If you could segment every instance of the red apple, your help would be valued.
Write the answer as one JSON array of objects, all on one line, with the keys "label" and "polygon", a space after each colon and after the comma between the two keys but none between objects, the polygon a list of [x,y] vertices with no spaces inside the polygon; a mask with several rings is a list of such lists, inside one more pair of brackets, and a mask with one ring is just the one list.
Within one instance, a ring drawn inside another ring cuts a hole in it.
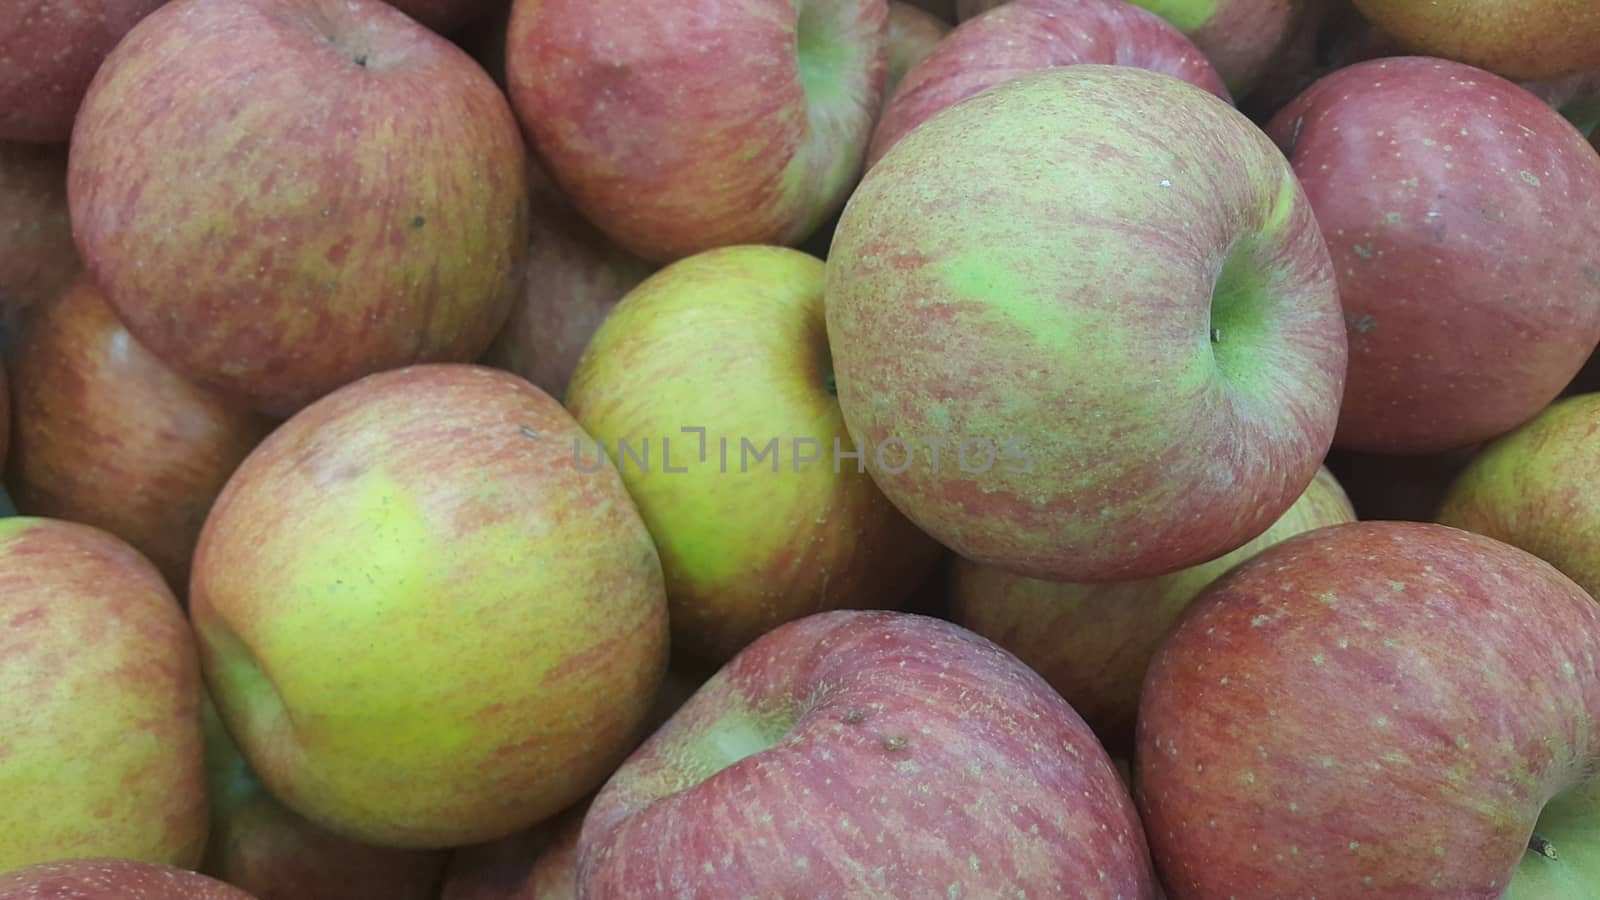
[{"label": "red apple", "polygon": [[484,362],[518,374],[555,397],[563,397],[579,359],[592,336],[616,302],[656,270],[656,265],[625,251],[584,219],[538,168],[533,168],[531,237],[521,295]]},{"label": "red apple", "polygon": [[81,268],[72,239],[66,195],[66,155],[64,148],[0,143],[0,351],[11,351],[34,310],[66,289]]},{"label": "red apple", "polygon": [[1230,96],[1220,77],[1193,43],[1159,16],[1120,0],[1015,0],[964,22],[924,60],[912,68],[888,104],[874,132],[867,156],[869,168],[907,133],[933,115],[989,87],[1040,69],[1086,63],[1114,64],[1139,67],[1180,78],[1227,100]]},{"label": "red apple", "polygon": [[1442,526],[1417,523],[1358,523],[1321,529],[1270,548],[1211,586],[1193,604],[1151,664],[1141,704],[1135,781],[1155,859],[1170,893],[1186,900],[1262,900],[1291,897],[1587,900],[1592,898],[1600,850],[1593,824],[1600,796],[1600,605],[1551,566],[1507,544]]},{"label": "red apple", "polygon": [[132,27],[166,0],[87,0],[81,3],[58,0],[0,0],[0,141],[58,143],[67,141],[84,94],[103,59]]},{"label": "red apple", "polygon": [[950,581],[955,622],[996,641],[1042,675],[1083,716],[1112,754],[1127,754],[1132,748],[1141,685],[1152,657],[1189,602],[1212,581],[1264,549],[1302,532],[1355,520],[1355,512],[1337,482],[1323,469],[1301,497],[1267,531],[1242,547],[1215,560],[1163,576],[1135,581],[1095,584],[1038,581],[959,559],[952,568]]},{"label": "red apple", "polygon": [[120,858],[80,858],[41,864],[0,875],[0,900],[258,900],[243,891],[216,880],[184,869]]},{"label": "red apple", "polygon": [[[1134,4],[1152,11],[1173,24],[1192,40],[1216,68],[1232,93],[1243,97],[1253,89],[1274,58],[1297,31],[1299,17],[1306,5],[1305,0],[1130,0]],[[958,14],[961,19],[968,19],[1015,0],[958,0]]]},{"label": "red apple", "polygon": [[799,244],[842,205],[857,180],[866,143],[884,93],[888,7],[885,0],[613,0],[515,0],[507,49],[510,92],[524,128],[556,180],[584,215],[631,252],[664,263],[727,244]]},{"label": "red apple", "polygon": [[117,856],[185,866],[197,865],[208,833],[201,724],[201,680],[193,635],[175,598],[153,566],[125,543],[95,528],[53,520],[10,516],[0,520],[0,799],[0,872],[72,856]]},{"label": "red apple", "polygon": [[209,698],[204,705],[208,797],[211,809],[211,832],[200,871],[248,891],[261,900],[437,900],[446,858],[444,851],[391,849],[364,844],[327,832],[281,805],[253,773],[224,727]]},{"label": "red apple", "polygon": [[948,22],[934,14],[903,0],[890,0],[887,36],[887,73],[883,97],[885,105],[910,69],[929,54],[953,30]]},{"label": "red apple", "polygon": [[141,22],[106,60],[86,98],[74,132],[69,168],[69,195],[75,238],[89,268],[134,337],[191,380],[247,398],[264,411],[283,415],[365,374],[420,361],[468,361],[480,356],[504,322],[516,293],[527,236],[526,156],[507,102],[492,81],[463,51],[378,0],[176,0]]},{"label": "red apple", "polygon": [[1340,446],[1379,453],[1428,453],[1463,447],[1505,432],[1533,416],[1561,392],[1600,341],[1600,160],[1569,122],[1524,89],[1487,72],[1448,61],[1410,57],[1368,61],[1326,76],[1279,113],[1268,130],[1293,162],[1333,254],[1349,335],[1349,377],[1335,442]]},{"label": "red apple", "polygon": [[1109,758],[1080,718],[1040,677],[989,641],[946,622],[902,613],[841,611],[816,615],[781,626],[749,646],[710,680],[610,778],[585,818],[579,842],[579,894],[585,897],[644,897],[669,889],[679,896],[758,897],[1002,897],[1153,898],[1155,886],[1137,816]]},{"label": "red apple", "polygon": [[1467,0],[1356,0],[1356,4],[1371,21],[1396,37],[1415,53],[1457,60],[1513,78],[1526,79],[1548,78],[1600,67],[1600,6],[1590,0]]},{"label": "red apple", "polygon": [[187,592],[190,559],[210,505],[236,467],[267,432],[271,423],[234,401],[187,382],[146,351],[123,327],[92,282],[85,276],[59,298],[46,305],[17,353],[12,369],[15,396],[14,451],[6,477],[19,510],[28,514],[55,517],[100,527],[129,542],[154,562],[180,597]]}]

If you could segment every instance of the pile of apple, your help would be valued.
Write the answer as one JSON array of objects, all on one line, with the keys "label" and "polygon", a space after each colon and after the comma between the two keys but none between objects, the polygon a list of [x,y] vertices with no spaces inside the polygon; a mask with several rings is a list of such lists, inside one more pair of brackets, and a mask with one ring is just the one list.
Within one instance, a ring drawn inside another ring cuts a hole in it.
[{"label": "pile of apple", "polygon": [[1096,899],[1600,898],[1600,248],[1600,3],[1590,0],[408,0],[0,0],[0,452],[12,514],[0,520],[0,899],[513,900],[517,898],[1092,898]]}]

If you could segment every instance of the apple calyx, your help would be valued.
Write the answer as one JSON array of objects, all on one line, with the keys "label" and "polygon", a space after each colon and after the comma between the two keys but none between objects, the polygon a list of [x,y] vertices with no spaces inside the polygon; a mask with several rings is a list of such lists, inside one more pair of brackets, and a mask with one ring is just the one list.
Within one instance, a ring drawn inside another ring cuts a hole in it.
[{"label": "apple calyx", "polygon": [[1555,860],[1559,859],[1555,846],[1549,840],[1535,833],[1529,837],[1528,847],[1530,851],[1550,860]]}]

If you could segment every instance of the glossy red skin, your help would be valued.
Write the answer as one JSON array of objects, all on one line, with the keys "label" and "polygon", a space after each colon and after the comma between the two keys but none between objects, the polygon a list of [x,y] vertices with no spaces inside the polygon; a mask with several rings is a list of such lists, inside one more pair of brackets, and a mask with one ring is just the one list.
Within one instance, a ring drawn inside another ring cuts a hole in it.
[{"label": "glossy red skin", "polygon": [[8,351],[15,345],[34,310],[66,289],[81,268],[73,243],[66,196],[66,155],[64,147],[0,143],[0,350]]},{"label": "glossy red skin", "polygon": [[[1233,93],[1243,97],[1250,92],[1285,43],[1293,37],[1304,2],[1300,0],[1216,0],[1215,9],[1209,20],[1186,34],[1210,62]],[[958,0],[959,16],[964,20],[1019,0]]]},{"label": "glossy red skin", "polygon": [[553,396],[562,397],[583,352],[600,323],[622,297],[658,269],[657,265],[627,252],[582,217],[540,169],[533,169],[530,240],[521,294],[506,323],[485,357],[483,362],[516,373]]},{"label": "glossy red skin", "polygon": [[[1365,522],[1324,529],[1283,542],[1230,573],[1198,597],[1151,665],[1141,709],[1135,779],[1153,853],[1172,896],[1193,900],[1301,897],[1498,899],[1524,854],[1538,809],[1600,765],[1600,608],[1576,585],[1532,555],[1477,535],[1429,524]],[[1545,702],[1530,702],[1530,686]]]},{"label": "glossy red skin", "polygon": [[[151,564],[123,541],[92,527],[58,520],[9,518],[0,556],[0,761],[20,751],[23,770],[45,780],[26,780],[0,764],[0,828],[10,839],[0,852],[11,866],[22,848],[52,847],[60,857],[113,854],[187,866],[198,864],[206,839],[208,821],[200,714],[202,680],[193,635],[173,595]],[[11,832],[17,809],[43,816],[32,834]],[[60,773],[40,768],[39,748],[46,748],[63,765]],[[0,887],[0,898],[14,896]]]},{"label": "glossy red skin", "polygon": [[0,900],[258,900],[249,894],[216,880],[184,869],[123,859],[96,859],[90,858],[42,864],[0,875]]},{"label": "glossy red skin", "polygon": [[1453,62],[1407,56],[1361,63],[1324,78],[1276,115],[1267,132],[1285,149],[1309,196],[1334,259],[1350,337],[1349,379],[1335,442],[1341,447],[1383,453],[1430,453],[1462,447],[1505,432],[1534,415],[1559,394],[1600,342],[1600,160],[1570,124],[1528,92],[1494,75]]},{"label": "glossy red skin", "polygon": [[0,3],[0,140],[59,144],[69,139],[75,115],[94,74],[113,47],[137,23],[166,0],[5,0]]},{"label": "glossy red skin", "polygon": [[913,67],[890,99],[876,127],[868,151],[867,166],[871,166],[907,133],[938,112],[987,88],[1040,69],[1084,63],[1133,66],[1177,77],[1228,100],[1232,99],[1217,72],[1189,39],[1159,16],[1121,0],[1016,0],[963,22],[931,54]]},{"label": "glossy red skin", "polygon": [[465,52],[378,0],[175,0],[139,24],[108,58],[85,99],[69,158],[69,196],[75,240],[88,267],[132,332],[151,351],[197,382],[247,398],[262,411],[284,416],[362,375],[419,362],[467,362],[482,354],[509,314],[526,248],[526,154],[505,97]]},{"label": "glossy red skin", "polygon": [[[940,896],[954,883],[962,896],[1064,896],[1148,900],[1156,892],[1138,820],[1108,756],[1076,713],[1033,672],[990,642],[946,622],[902,613],[841,611],[815,615],[777,628],[741,652],[619,769],[593,802],[579,841],[580,898],[651,896],[666,885],[681,896],[745,897]],[[685,746],[717,722],[752,711],[774,717],[774,744],[709,776],[685,771],[704,762]]]},{"label": "glossy red skin", "polygon": [[14,450],[6,478],[20,512],[91,524],[126,540],[154,562],[181,598],[187,590],[190,559],[211,503],[241,461],[273,425],[237,401],[196,386],[178,376],[131,338],[91,281],[85,277],[42,311],[12,362],[15,393]]},{"label": "glossy red skin", "polygon": [[804,0],[840,22],[848,18],[854,41],[877,43],[877,53],[862,70],[837,77],[863,77],[867,89],[844,110],[834,103],[823,118],[860,126],[855,147],[805,147],[816,138],[808,121],[808,100],[797,75],[795,29],[799,0],[699,0],[671,8],[655,0],[516,0],[507,45],[509,92],[525,131],[552,174],[585,216],[631,252],[663,264],[715,247],[742,244],[791,245],[802,241],[845,202],[849,185],[828,185],[814,168],[795,186],[782,183],[791,161],[804,154],[820,165],[847,151],[859,159],[881,101],[886,75],[887,3],[882,0]]}]

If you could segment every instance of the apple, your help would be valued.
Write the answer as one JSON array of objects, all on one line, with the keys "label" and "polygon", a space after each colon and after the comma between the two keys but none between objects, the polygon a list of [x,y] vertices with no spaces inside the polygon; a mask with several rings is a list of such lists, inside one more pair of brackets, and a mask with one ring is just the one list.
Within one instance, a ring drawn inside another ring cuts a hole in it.
[{"label": "apple", "polygon": [[1157,578],[1106,584],[1076,584],[1029,579],[958,559],[950,575],[954,621],[995,641],[1038,672],[1082,715],[1112,754],[1131,752],[1141,685],[1154,653],[1188,604],[1207,585],[1243,561],[1292,536],[1322,527],[1355,521],[1355,512],[1335,479],[1324,468],[1297,501],[1267,531],[1244,546],[1212,561]]},{"label": "apple", "polygon": [[951,24],[938,16],[904,0],[890,0],[886,42],[887,50],[887,70],[883,101],[885,105],[910,69],[930,53],[952,30]]},{"label": "apple", "polygon": [[69,199],[76,245],[128,330],[156,356],[193,381],[243,397],[269,414],[284,415],[363,375],[416,362],[476,360],[503,325],[516,295],[528,239],[525,152],[505,97],[463,51],[378,0],[174,0],[140,23],[109,57],[92,85],[75,128],[69,164]]},{"label": "apple", "polygon": [[1324,463],[1340,482],[1361,520],[1433,522],[1446,490],[1482,445],[1475,444],[1464,448],[1421,455],[1393,455],[1370,453],[1334,448]]},{"label": "apple", "polygon": [[[1194,42],[1216,68],[1232,94],[1243,96],[1250,92],[1297,30],[1299,17],[1307,5],[1306,0],[1130,0],[1133,4],[1149,10],[1177,27]],[[958,16],[964,21],[1006,4],[1012,0],[958,0]]]},{"label": "apple", "polygon": [[1275,116],[1268,130],[1292,161],[1332,250],[1350,336],[1349,377],[1336,440],[1341,447],[1377,453],[1420,454],[1456,449],[1496,436],[1526,421],[1557,396],[1600,342],[1600,158],[1570,124],[1528,91],[1487,72],[1444,60],[1408,57],[1362,62],[1323,78]]},{"label": "apple", "polygon": [[1600,394],[1587,394],[1561,399],[1520,428],[1489,445],[1470,462],[1452,484],[1439,511],[1438,522],[1510,543],[1548,561],[1595,597],[1600,597],[1600,457],[1595,438],[1600,432]]},{"label": "apple", "polygon": [[14,451],[6,477],[18,506],[25,513],[71,520],[99,527],[124,539],[154,562],[180,597],[187,589],[190,560],[209,507],[231,473],[267,432],[271,423],[237,402],[183,380],[130,336],[89,278],[81,277],[69,290],[43,308],[14,359]]},{"label": "apple", "polygon": [[667,623],[660,563],[648,533],[613,467],[576,463],[576,451],[590,440],[554,399],[516,376],[476,365],[417,365],[366,377],[310,405],[277,429],[239,466],[213,507],[196,549],[190,601],[206,676],[225,726],[260,779],[284,805],[328,830],[369,844],[421,848],[483,842],[522,829],[565,808],[598,785],[627,751],[666,666]]},{"label": "apple", "polygon": [[1600,141],[1600,69],[1594,69],[1559,78],[1541,81],[1528,82],[1523,86],[1557,110],[1585,135],[1596,141]]},{"label": "apple", "polygon": [[581,453],[587,466],[604,452],[615,462],[660,551],[670,605],[674,651],[717,665],[778,624],[826,609],[896,607],[904,602],[940,549],[896,511],[851,452],[835,391],[823,314],[824,263],[811,256],[781,247],[744,246],[708,251],[670,265],[628,294],[601,325],[575,371],[566,401],[578,423],[596,440]]},{"label": "apple", "polygon": [[1492,539],[1433,524],[1364,522],[1321,529],[1274,546],[1217,581],[1197,598],[1157,654],[1144,684],[1134,779],[1153,855],[1171,895],[1184,898],[1411,897],[1577,900],[1592,897],[1600,867],[1594,827],[1600,796],[1600,605],[1546,562]]},{"label": "apple", "polygon": [[525,131],[556,180],[586,217],[633,254],[664,263],[727,244],[799,244],[843,204],[856,180],[873,122],[881,107],[887,68],[887,3],[883,0],[694,0],[666,5],[656,0],[514,0],[507,51],[510,94]]},{"label": "apple", "polygon": [[0,351],[11,351],[35,309],[64,290],[80,270],[80,265],[72,239],[66,196],[66,153],[57,147],[0,143]]},{"label": "apple", "polygon": [[0,141],[59,143],[68,140],[78,108],[94,74],[108,53],[135,24],[161,5],[165,0],[95,0],[91,2],[61,2],[57,0],[0,0]]},{"label": "apple", "polygon": [[1128,67],[1083,64],[1024,75],[948,108],[910,132],[868,172],[841,219],[827,273],[826,318],[843,418],[872,475],[891,501],[934,538],[974,562],[1047,580],[1116,581],[1166,574],[1232,551],[1265,531],[1310,484],[1333,435],[1345,367],[1345,337],[1333,272],[1311,209],[1281,154],[1246,118],[1218,97],[1170,76]]},{"label": "apple", "polygon": [[0,875],[0,900],[258,900],[244,892],[217,880],[181,868],[121,858],[77,858],[40,864]]},{"label": "apple", "polygon": [[[450,856],[440,900],[575,900],[577,893],[576,842],[591,798],[586,798],[569,809],[531,829],[520,831],[494,842],[456,849]],[[678,667],[669,670],[638,738],[642,741],[673,714],[709,676],[693,669]]]},{"label": "apple", "polygon": [[0,518],[0,798],[0,872],[71,856],[117,856],[190,867],[198,862],[208,834],[200,712],[201,684],[194,639],[177,602],[154,567],[127,544],[102,531],[75,523],[27,517]]},{"label": "apple", "polygon": [[1193,43],[1155,14],[1120,0],[1017,0],[963,22],[930,56],[913,68],[889,102],[874,131],[868,154],[869,168],[908,132],[940,111],[987,88],[1040,69],[1086,63],[1129,65],[1173,75],[1228,100],[1230,96],[1220,77]]},{"label": "apple", "polygon": [[581,217],[538,167],[533,167],[531,235],[521,296],[483,362],[516,373],[553,396],[563,398],[577,363],[597,327],[619,300],[659,267],[622,249]]},{"label": "apple", "polygon": [[1413,0],[1354,0],[1362,13],[1378,26],[1400,39],[1412,52],[1457,60],[1519,80],[1548,78],[1600,67],[1600,6],[1589,0],[1523,0],[1508,4],[1501,0],[1448,0],[1428,2]]},{"label": "apple", "polygon": [[437,900],[446,858],[444,851],[402,850],[370,846],[329,833],[283,807],[260,783],[224,728],[212,702],[204,702],[207,778],[212,827],[201,871],[251,893],[262,900]]},{"label": "apple", "polygon": [[945,621],[896,612],[834,611],[779,626],[750,645],[708,682],[609,779],[585,817],[579,840],[579,895],[587,898],[658,896],[666,887],[679,896],[758,897],[1065,897],[1147,900],[1157,892],[1138,819],[1110,759],[1079,716],[1040,677],[995,644]]}]

